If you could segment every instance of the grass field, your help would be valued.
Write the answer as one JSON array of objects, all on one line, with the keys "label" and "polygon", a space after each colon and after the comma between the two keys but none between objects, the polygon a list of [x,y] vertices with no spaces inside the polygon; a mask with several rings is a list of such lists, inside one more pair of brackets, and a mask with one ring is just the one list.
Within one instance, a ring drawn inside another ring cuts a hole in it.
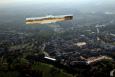
[{"label": "grass field", "polygon": [[57,68],[52,65],[47,64],[43,63],[39,63],[41,62],[33,64],[32,69],[34,70],[38,70],[43,72],[43,77],[72,77],[72,75],[67,73],[63,72],[63,70]]}]

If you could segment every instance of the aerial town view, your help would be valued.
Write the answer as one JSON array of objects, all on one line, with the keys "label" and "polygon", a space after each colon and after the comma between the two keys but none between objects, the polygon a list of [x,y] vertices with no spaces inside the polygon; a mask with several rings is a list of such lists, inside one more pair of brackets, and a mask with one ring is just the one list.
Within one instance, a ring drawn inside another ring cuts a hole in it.
[{"label": "aerial town view", "polygon": [[115,1],[113,0],[66,0],[68,1],[62,0],[1,0],[0,3],[0,77],[115,77]]}]

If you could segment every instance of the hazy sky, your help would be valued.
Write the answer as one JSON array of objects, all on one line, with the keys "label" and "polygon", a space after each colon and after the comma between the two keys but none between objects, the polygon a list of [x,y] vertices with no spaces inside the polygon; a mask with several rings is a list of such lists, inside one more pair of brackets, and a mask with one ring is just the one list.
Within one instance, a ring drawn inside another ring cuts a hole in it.
[{"label": "hazy sky", "polygon": [[0,4],[4,4],[13,3],[18,2],[16,3],[21,2],[39,2],[37,3],[44,2],[50,2],[48,3],[57,2],[55,3],[60,2],[66,2],[64,3],[69,2],[74,2],[83,3],[94,2],[98,2],[111,3],[115,2],[115,0],[0,0]]},{"label": "hazy sky", "polygon": [[8,3],[21,2],[50,2],[48,3],[53,2],[72,2],[76,0],[65,0],[67,1],[63,0],[0,0],[1,5],[2,4],[5,3],[3,4]]},{"label": "hazy sky", "polygon": [[[0,4],[10,3],[19,2],[50,2],[48,3],[57,2],[66,2],[64,3],[69,2],[78,2],[82,3],[95,1],[101,1],[99,0],[0,0]],[[112,1],[114,0],[103,0],[105,1]],[[104,1],[102,0],[100,0],[102,1]]]},{"label": "hazy sky", "polygon": [[69,3],[71,6],[71,3],[82,4],[89,4],[87,3],[92,4],[104,4],[102,3],[107,4],[115,4],[115,0],[0,0],[0,5],[7,5],[15,3],[16,4],[21,4],[25,3],[23,4],[28,3]]}]

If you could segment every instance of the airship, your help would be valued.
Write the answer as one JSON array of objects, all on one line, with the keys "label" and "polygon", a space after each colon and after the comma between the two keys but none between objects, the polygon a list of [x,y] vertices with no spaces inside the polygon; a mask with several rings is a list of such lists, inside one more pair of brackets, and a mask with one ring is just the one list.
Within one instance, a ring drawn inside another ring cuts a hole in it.
[{"label": "airship", "polygon": [[26,24],[45,24],[59,22],[68,20],[72,20],[73,19],[73,15],[61,15],[57,16],[50,15],[43,17],[36,17],[26,18],[26,22],[25,20]]}]

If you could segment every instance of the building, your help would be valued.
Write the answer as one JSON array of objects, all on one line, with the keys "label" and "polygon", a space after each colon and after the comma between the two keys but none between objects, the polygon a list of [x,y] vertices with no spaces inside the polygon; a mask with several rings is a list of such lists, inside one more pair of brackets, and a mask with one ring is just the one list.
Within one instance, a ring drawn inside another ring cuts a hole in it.
[{"label": "building", "polygon": [[73,16],[71,15],[64,15],[56,16],[48,15],[50,16],[42,17],[36,17],[30,18],[26,18],[26,24],[45,24],[59,22],[68,20],[72,20],[73,18]]}]

